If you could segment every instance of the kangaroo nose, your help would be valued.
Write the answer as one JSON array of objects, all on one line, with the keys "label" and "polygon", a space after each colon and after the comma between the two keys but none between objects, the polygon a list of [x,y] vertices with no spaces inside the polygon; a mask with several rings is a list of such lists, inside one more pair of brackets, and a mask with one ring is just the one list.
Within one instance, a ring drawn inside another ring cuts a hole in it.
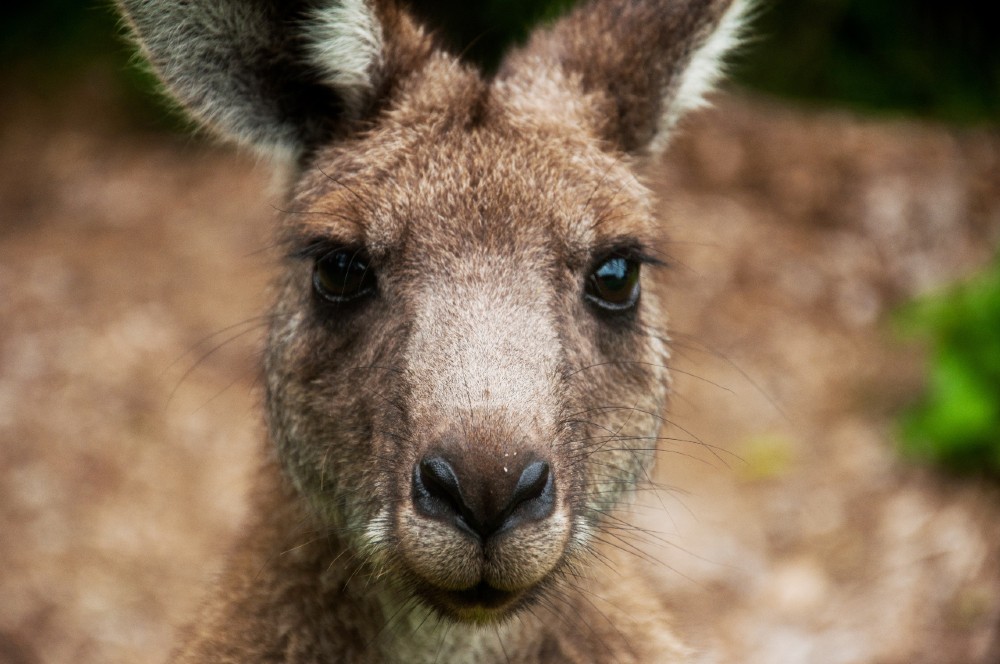
[{"label": "kangaroo nose", "polygon": [[415,465],[413,477],[413,501],[418,512],[449,524],[483,541],[500,532],[526,521],[543,519],[552,512],[554,505],[554,481],[548,462],[537,460],[530,462],[521,470],[515,485],[511,487],[510,472],[460,472],[452,462],[442,456],[428,456]]}]

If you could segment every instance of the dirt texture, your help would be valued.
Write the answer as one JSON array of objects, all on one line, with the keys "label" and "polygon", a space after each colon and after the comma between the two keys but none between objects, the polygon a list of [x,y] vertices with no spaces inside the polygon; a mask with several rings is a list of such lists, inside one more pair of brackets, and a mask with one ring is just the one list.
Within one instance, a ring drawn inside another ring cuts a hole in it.
[{"label": "dirt texture", "polygon": [[[648,559],[684,635],[709,663],[1000,663],[1000,490],[986,481],[950,478],[899,459],[893,417],[921,389],[921,351],[896,341],[887,323],[890,311],[911,296],[931,291],[984,265],[1000,242],[1000,136],[996,131],[952,129],[913,122],[863,120],[844,113],[796,110],[771,102],[733,96],[690,122],[647,182],[660,193],[677,386],[658,466],[658,491],[644,491],[630,518],[644,530],[622,532],[621,545]],[[153,662],[168,655],[176,627],[187,621],[219,568],[242,518],[245,496],[263,444],[258,367],[268,287],[275,263],[270,230],[281,199],[266,166],[195,140],[140,134],[119,125],[101,105],[68,100],[58,114],[21,104],[0,115],[0,624],[0,662]]]}]

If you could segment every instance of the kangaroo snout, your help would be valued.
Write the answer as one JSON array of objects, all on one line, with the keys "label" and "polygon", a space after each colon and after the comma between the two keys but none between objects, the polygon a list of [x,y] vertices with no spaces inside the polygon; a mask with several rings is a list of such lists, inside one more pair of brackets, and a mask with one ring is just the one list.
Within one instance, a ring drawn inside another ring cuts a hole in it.
[{"label": "kangaroo snout", "polygon": [[518,437],[513,434],[515,427],[497,414],[472,411],[461,414],[465,424],[433,437],[434,442],[418,455],[409,472],[409,503],[399,509],[394,538],[399,542],[401,557],[426,600],[446,613],[465,619],[472,610],[475,619],[487,617],[492,611],[504,612],[530,595],[562,560],[571,532],[567,495],[572,493],[571,473],[561,478],[558,448],[544,432]]},{"label": "kangaroo snout", "polygon": [[412,477],[413,518],[402,521],[400,538],[405,556],[419,580],[423,597],[454,617],[476,620],[489,619],[492,611],[505,611],[526,598],[560,560],[568,537],[568,523],[557,509],[557,481],[551,464],[527,453],[495,460],[484,458],[473,451],[429,454],[414,465]]}]

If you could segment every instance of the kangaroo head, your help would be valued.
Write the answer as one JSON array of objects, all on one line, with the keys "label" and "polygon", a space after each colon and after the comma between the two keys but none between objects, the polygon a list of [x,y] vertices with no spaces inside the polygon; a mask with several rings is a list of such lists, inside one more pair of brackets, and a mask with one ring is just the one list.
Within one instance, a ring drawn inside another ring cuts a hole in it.
[{"label": "kangaroo head", "polygon": [[200,121],[226,137],[290,159],[296,172],[280,234],[288,253],[267,346],[266,383],[269,430],[286,473],[321,525],[364,560],[368,570],[406,598],[416,597],[446,616],[480,623],[508,616],[583,562],[598,540],[609,510],[629,496],[653,461],[669,380],[664,311],[649,282],[661,231],[635,169],[664,147],[674,124],[715,83],[720,59],[734,40],[745,3],[740,0],[611,0],[586,3],[508,56],[495,76],[487,77],[444,51],[398,6],[376,0],[122,1],[123,9],[167,89]]}]

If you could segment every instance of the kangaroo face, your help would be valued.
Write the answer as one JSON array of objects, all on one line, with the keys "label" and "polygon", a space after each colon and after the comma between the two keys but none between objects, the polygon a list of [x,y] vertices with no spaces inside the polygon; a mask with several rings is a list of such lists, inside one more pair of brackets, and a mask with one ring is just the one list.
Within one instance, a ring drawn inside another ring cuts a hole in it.
[{"label": "kangaroo face", "polygon": [[442,98],[417,97],[391,110],[389,119],[350,144],[320,152],[306,170],[285,222],[290,266],[275,312],[268,367],[271,430],[289,472],[313,504],[383,570],[450,615],[479,619],[501,615],[526,599],[586,549],[601,514],[637,483],[655,448],[656,417],[666,397],[666,347],[647,330],[663,321],[652,292],[641,290],[655,235],[646,194],[621,159],[602,150],[577,129],[548,123],[508,102],[504,84],[486,84],[456,65],[444,64],[429,74],[454,92]]},{"label": "kangaroo face", "polygon": [[451,618],[474,622],[500,620],[585,563],[612,510],[635,488],[651,463],[668,382],[663,313],[649,284],[659,234],[647,193],[632,173],[638,162],[662,149],[677,118],[697,105],[718,76],[719,61],[736,37],[744,0],[591,0],[535,36],[488,79],[437,48],[431,37],[391,0],[119,0],[147,55],[171,93],[210,129],[263,151],[292,158],[298,170],[281,230],[288,257],[267,346],[266,378],[269,433],[288,476],[324,531],[347,543],[353,559],[335,563],[363,569],[403,604],[415,598]]}]

